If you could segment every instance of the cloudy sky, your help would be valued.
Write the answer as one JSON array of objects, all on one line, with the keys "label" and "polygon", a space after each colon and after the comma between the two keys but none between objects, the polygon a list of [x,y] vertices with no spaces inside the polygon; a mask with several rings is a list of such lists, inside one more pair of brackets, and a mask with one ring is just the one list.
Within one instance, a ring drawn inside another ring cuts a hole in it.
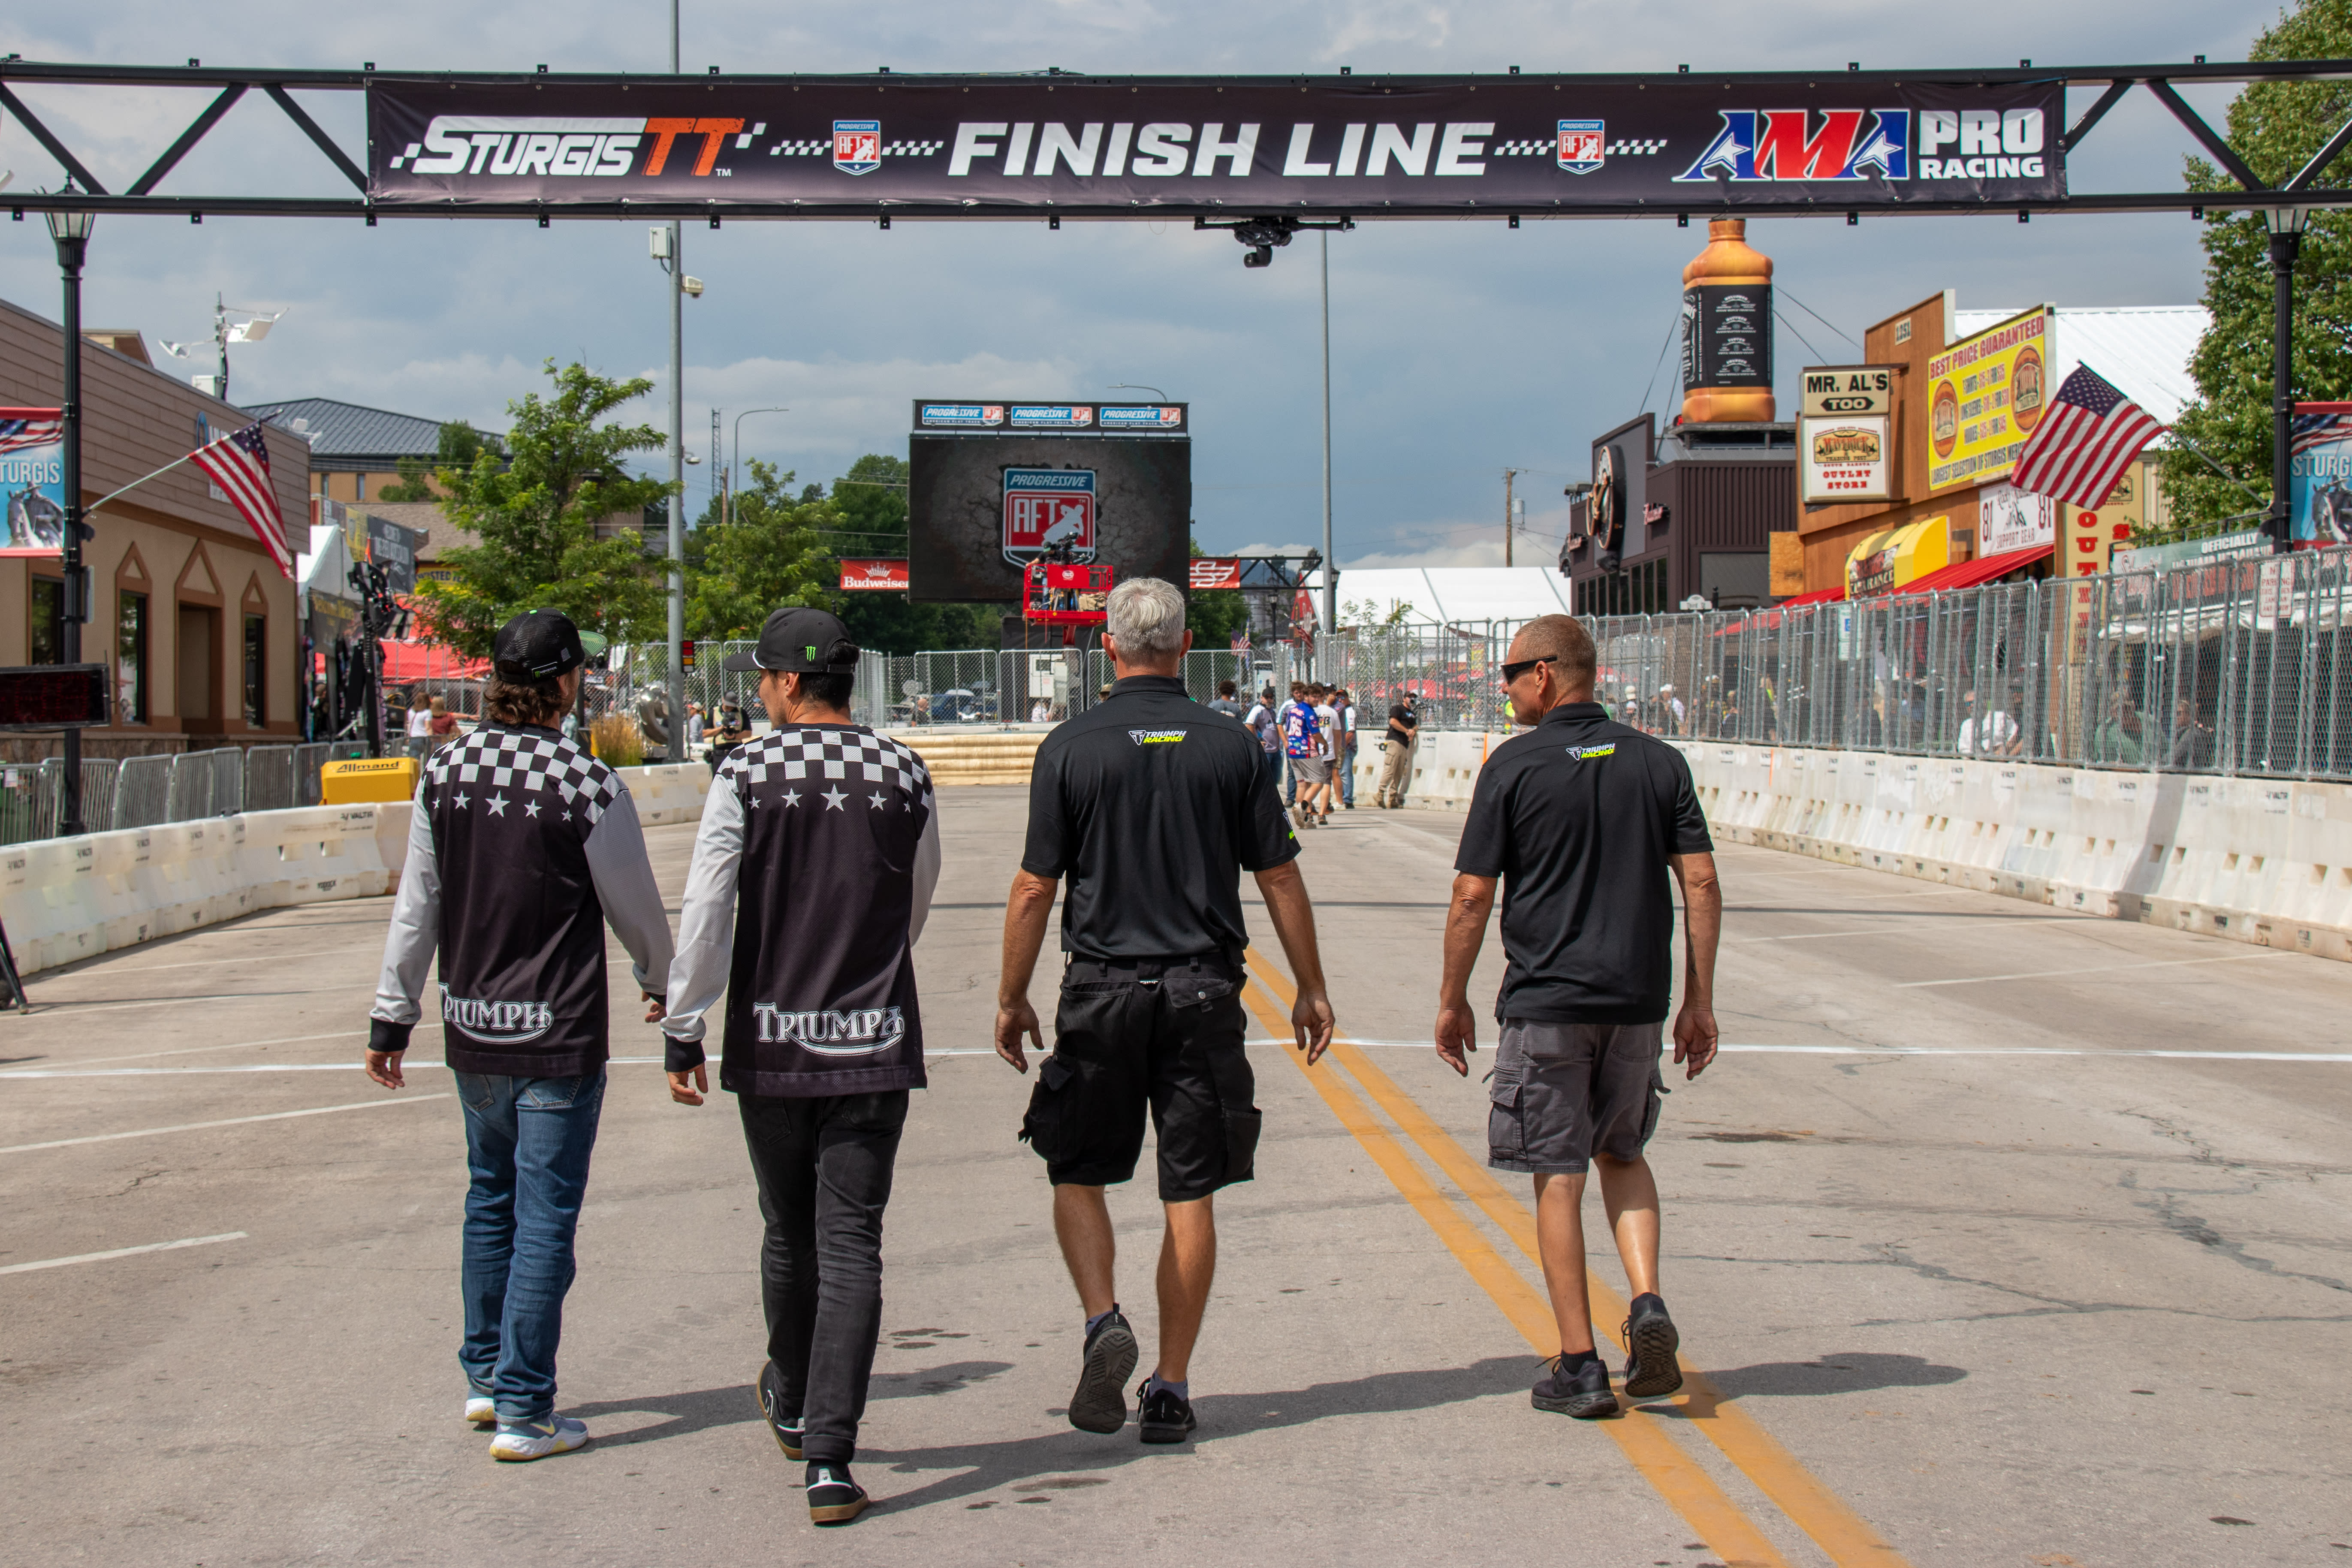
[{"label": "cloudy sky", "polygon": [[[903,451],[908,399],[919,396],[1100,397],[1111,383],[1150,384],[1194,405],[1197,532],[1212,551],[1313,542],[1320,531],[1318,281],[1312,237],[1253,272],[1230,237],[1169,224],[751,224],[686,231],[688,267],[709,289],[687,308],[687,443],[707,447],[710,409],[791,408],[742,422],[743,452],[828,480],[865,450]],[[1520,3],[1044,0],[1010,7],[938,3],[790,6],[684,0],[682,62],[688,71],[1074,70],[1127,73],[1375,72],[1705,70],[2136,62],[2237,58],[2275,7],[2231,0],[1983,0],[1958,14],[1840,0]],[[1503,468],[1523,468],[1530,531],[1557,540],[1592,435],[1642,409],[1667,407],[1673,367],[1655,370],[1679,306],[1679,270],[1705,237],[1662,222],[1372,224],[1331,240],[1337,542],[1341,565],[1500,563]],[[312,395],[496,426],[548,357],[667,379],[666,282],[646,255],[645,225],[312,221],[153,218],[102,222],[91,247],[84,321],[178,340],[208,338],[212,300],[289,312],[266,342],[236,352],[233,391],[240,403]],[[0,52],[49,60],[469,69],[649,70],[667,63],[668,10],[655,0],[327,5],[251,0],[234,14],[154,0],[84,0],[0,18]],[[1776,259],[1784,310],[1809,342],[1778,338],[1783,384],[1801,363],[1855,360],[1864,325],[1948,286],[1963,306],[2189,304],[2200,295],[2201,254],[2186,216],[1754,222],[1749,240]],[[250,96],[170,178],[167,193],[349,195],[349,189],[260,95]],[[114,189],[129,182],[201,105],[194,94],[26,89],[23,94]],[[2072,161],[2074,190],[2175,189],[2189,139],[2145,94],[2134,94]],[[54,316],[58,277],[44,229],[0,224],[0,297]],[[0,126],[0,166],[24,185],[53,185],[59,170],[13,120]],[[358,94],[308,94],[310,109],[356,156],[362,144]],[[2218,124],[2226,91],[2189,95]]]}]

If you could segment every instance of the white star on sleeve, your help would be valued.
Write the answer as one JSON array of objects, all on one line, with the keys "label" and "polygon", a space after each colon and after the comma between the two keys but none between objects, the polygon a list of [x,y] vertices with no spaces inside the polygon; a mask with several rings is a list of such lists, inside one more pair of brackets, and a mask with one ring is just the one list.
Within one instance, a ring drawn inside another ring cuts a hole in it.
[{"label": "white star on sleeve", "polygon": [[847,797],[845,794],[836,788],[824,792],[824,796],[828,810],[844,810],[844,803]]},{"label": "white star on sleeve", "polygon": [[883,794],[877,791],[869,797],[874,810],[884,810],[887,804],[886,797]]},{"label": "white star on sleeve", "polygon": [[539,815],[540,807],[538,802],[528,799],[525,803],[527,816],[534,818]]},{"label": "white star on sleeve", "polygon": [[467,807],[469,804],[470,797],[461,791],[454,798],[454,804],[461,809]]},{"label": "white star on sleeve", "polygon": [[504,797],[493,795],[489,800],[492,815],[503,815],[505,807],[508,803]]},{"label": "white star on sleeve", "polygon": [[782,797],[787,807],[796,807],[801,795],[796,790],[788,790]]}]

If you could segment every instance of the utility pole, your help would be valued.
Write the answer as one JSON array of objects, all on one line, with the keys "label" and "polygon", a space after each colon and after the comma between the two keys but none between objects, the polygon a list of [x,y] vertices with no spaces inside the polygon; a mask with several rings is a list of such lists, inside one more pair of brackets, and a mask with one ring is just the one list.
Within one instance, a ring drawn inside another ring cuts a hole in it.
[{"label": "utility pole", "polygon": [[[93,213],[57,211],[47,215],[63,281],[63,329],[61,481],[65,509],[62,547],[62,662],[70,667],[82,659],[81,630],[90,613],[90,573],[83,562],[82,446],[80,284],[88,241],[95,222]],[[63,788],[60,836],[74,837],[86,831],[81,814],[81,732],[79,727],[67,727],[62,735]]]},{"label": "utility pole", "polygon": [[2294,521],[2292,512],[2290,462],[2294,398],[2292,376],[2293,279],[2308,210],[2301,207],[2276,207],[2267,210],[2269,258],[2273,274],[2273,500],[2263,527],[2274,553],[2289,552],[2293,546]]},{"label": "utility pole", "polygon": [[1506,489],[1505,522],[1506,568],[1514,565],[1515,520],[1513,500],[1514,483],[1517,469],[1506,468],[1504,474]]},{"label": "utility pole", "polygon": [[[681,735],[685,703],[684,672],[681,667],[684,629],[683,542],[683,326],[684,273],[681,225],[675,220],[669,225],[670,361],[670,481],[667,552],[668,557],[667,695],[668,716],[666,725],[665,757],[677,763],[683,749],[675,739]],[[679,73],[679,3],[670,0],[669,67],[673,79]]]},{"label": "utility pole", "polygon": [[1330,339],[1328,286],[1328,229],[1319,231],[1321,283],[1322,408],[1323,526],[1322,542],[1324,585],[1323,637],[1331,638],[1337,628],[1336,581],[1337,574],[1333,542]]}]

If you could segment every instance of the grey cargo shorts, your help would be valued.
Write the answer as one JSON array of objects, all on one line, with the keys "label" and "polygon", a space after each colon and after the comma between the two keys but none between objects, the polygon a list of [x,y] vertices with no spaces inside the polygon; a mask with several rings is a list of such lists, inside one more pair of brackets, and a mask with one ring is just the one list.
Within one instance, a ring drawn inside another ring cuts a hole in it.
[{"label": "grey cargo shorts", "polygon": [[1489,1166],[1496,1170],[1541,1174],[1585,1173],[1595,1152],[1629,1163],[1639,1157],[1656,1127],[1664,1088],[1660,1065],[1664,1021],[1626,1025],[1575,1024],[1506,1019],[1501,1028],[1490,1089]]}]

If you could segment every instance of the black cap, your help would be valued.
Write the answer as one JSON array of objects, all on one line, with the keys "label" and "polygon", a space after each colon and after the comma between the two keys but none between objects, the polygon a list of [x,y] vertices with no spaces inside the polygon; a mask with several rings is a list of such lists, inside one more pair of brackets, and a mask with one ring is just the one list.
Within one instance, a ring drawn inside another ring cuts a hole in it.
[{"label": "black cap", "polygon": [[584,664],[586,657],[577,627],[570,618],[557,610],[541,609],[517,616],[499,630],[494,644],[494,665],[497,675],[510,681],[528,682],[557,678]]},{"label": "black cap", "polygon": [[726,670],[740,673],[761,670],[813,673],[855,673],[859,654],[840,619],[824,609],[794,606],[777,609],[767,617],[754,648],[729,656],[722,663]]}]

